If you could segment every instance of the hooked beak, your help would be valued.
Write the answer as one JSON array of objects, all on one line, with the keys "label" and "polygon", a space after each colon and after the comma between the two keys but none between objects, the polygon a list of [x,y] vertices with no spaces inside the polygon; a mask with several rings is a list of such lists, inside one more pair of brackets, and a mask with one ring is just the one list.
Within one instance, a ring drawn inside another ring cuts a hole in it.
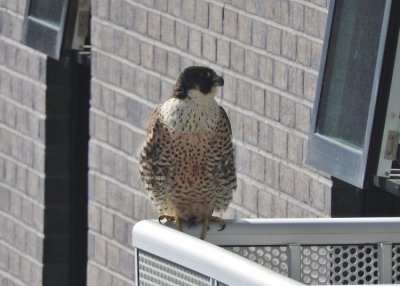
[{"label": "hooked beak", "polygon": [[224,84],[224,80],[222,76],[217,76],[214,78],[214,82],[215,86],[223,86]]}]

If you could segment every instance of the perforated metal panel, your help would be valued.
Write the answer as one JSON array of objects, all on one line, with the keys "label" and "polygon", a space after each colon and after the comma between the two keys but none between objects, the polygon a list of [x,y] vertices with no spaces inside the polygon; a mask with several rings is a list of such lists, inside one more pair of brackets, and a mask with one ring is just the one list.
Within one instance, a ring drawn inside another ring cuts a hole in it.
[{"label": "perforated metal panel", "polygon": [[166,260],[143,251],[139,251],[139,276],[138,278],[140,286],[157,286],[161,285],[168,286],[210,286],[210,278],[199,273],[176,264]]},{"label": "perforated metal panel", "polygon": [[378,284],[378,251],[376,245],[344,245],[342,246],[303,246],[301,252],[301,281],[307,284]]},{"label": "perforated metal panel", "polygon": [[400,245],[398,244],[396,244],[392,246],[392,282],[393,284],[400,283]]},{"label": "perforated metal panel", "polygon": [[288,247],[284,246],[236,246],[234,247],[224,247],[224,248],[233,252],[254,262],[283,275],[288,277]]},{"label": "perforated metal panel", "polygon": [[301,248],[301,271],[300,278],[301,276],[301,281],[307,284],[327,284],[329,275],[330,267],[329,267],[331,256],[331,246],[307,246]]},{"label": "perforated metal panel", "polygon": [[[376,245],[354,245],[332,246],[321,245],[323,246],[301,246],[301,269],[300,278],[303,283],[308,284],[376,284],[378,281],[378,254]],[[224,247],[224,248],[250,260],[266,267],[283,275],[288,276],[289,253],[287,246],[260,246],[254,247],[252,246],[242,247]],[[399,246],[397,259],[400,261],[400,246]],[[400,278],[400,267],[397,268],[398,272],[396,277]]]},{"label": "perforated metal panel", "polygon": [[[283,285],[290,285],[298,283],[326,285],[389,284],[400,284],[400,218],[370,218],[362,219],[274,220],[270,220],[258,222],[254,220],[228,222],[227,232],[214,234],[211,229],[207,236],[215,245],[209,245],[203,241],[194,239],[188,236],[184,253],[180,252],[187,236],[152,221],[144,222],[135,233],[137,257],[137,285],[195,285],[242,286],[242,281],[252,281],[251,285],[261,285],[265,282],[268,286]],[[262,269],[258,264],[283,275],[278,275]],[[241,256],[254,263],[248,263],[235,255]],[[164,242],[168,242],[165,247],[155,248],[154,245],[162,246]],[[205,263],[210,263],[209,254],[212,258],[213,267]],[[154,232],[160,232],[161,236],[154,236]],[[188,254],[195,259],[188,260]],[[214,246],[219,244],[220,248]]]}]

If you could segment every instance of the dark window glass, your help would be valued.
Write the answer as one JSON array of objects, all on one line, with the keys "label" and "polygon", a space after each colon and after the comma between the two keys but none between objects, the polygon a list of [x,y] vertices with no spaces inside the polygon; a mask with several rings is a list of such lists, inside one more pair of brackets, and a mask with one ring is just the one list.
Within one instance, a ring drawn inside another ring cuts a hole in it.
[{"label": "dark window glass", "polygon": [[[386,48],[393,44],[393,35],[397,36],[398,30],[394,26],[398,18],[398,8],[397,3],[390,0],[330,0],[327,23],[312,119],[312,125],[310,129],[309,147],[306,162],[315,168],[360,188],[364,187],[366,170],[369,157],[373,126],[377,122],[375,117],[378,95],[385,97],[384,83],[380,84],[387,76],[391,68],[390,53],[385,53]],[[388,61],[383,67],[384,57]]]},{"label": "dark window glass", "polygon": [[365,0],[336,1],[328,53],[325,65],[325,72],[321,92],[316,131],[321,134],[352,147],[363,149],[372,91],[374,80],[375,70],[386,1]]},{"label": "dark window glass", "polygon": [[30,15],[43,21],[48,22],[48,24],[59,26],[61,22],[62,11],[63,7],[63,1],[45,0],[32,0],[31,3],[31,8]]},{"label": "dark window glass", "polygon": [[[23,42],[28,46],[44,53],[51,57],[57,59],[60,57],[66,25],[67,9],[69,4],[69,0],[27,0],[28,10],[27,8],[23,26]],[[74,19],[73,13],[68,13],[70,19]]]}]

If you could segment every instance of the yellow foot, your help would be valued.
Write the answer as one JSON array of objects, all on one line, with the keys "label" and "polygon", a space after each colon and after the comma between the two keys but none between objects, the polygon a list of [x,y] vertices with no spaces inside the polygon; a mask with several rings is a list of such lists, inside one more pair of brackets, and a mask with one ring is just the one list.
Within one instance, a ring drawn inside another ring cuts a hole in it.
[{"label": "yellow foot", "polygon": [[168,222],[171,221],[171,222],[175,221],[176,225],[176,229],[180,231],[182,231],[182,226],[181,219],[179,217],[168,215],[160,215],[158,219],[159,223],[162,224],[163,224],[162,221],[165,220]]},{"label": "yellow foot", "polygon": [[220,231],[224,230],[226,225],[225,224],[224,220],[222,218],[213,216],[210,216],[209,220],[212,222],[214,222],[220,225],[221,228],[217,231]]},{"label": "yellow foot", "polygon": [[209,222],[214,222],[220,225],[221,228],[218,230],[221,231],[225,228],[225,224],[224,220],[218,217],[212,216],[208,216],[206,217],[205,217],[202,223],[202,228],[200,236],[200,239],[204,240],[207,232],[209,228]]},{"label": "yellow foot", "polygon": [[175,221],[176,219],[176,217],[175,216],[165,215],[160,215],[158,219],[158,220],[161,225],[163,220],[170,221]]}]

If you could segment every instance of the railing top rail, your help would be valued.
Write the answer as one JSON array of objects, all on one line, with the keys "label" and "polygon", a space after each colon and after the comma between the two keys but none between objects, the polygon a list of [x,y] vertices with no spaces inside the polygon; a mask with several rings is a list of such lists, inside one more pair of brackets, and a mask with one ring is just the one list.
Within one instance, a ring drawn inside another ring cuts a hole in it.
[{"label": "railing top rail", "polygon": [[[227,246],[232,245],[274,245],[297,244],[363,244],[381,242],[395,242],[400,243],[400,218],[319,218],[315,219],[248,219],[226,220],[226,228],[222,231],[218,231],[218,226],[212,225],[205,240],[216,245],[223,245]],[[198,236],[200,229],[199,227],[193,227],[189,229],[184,228],[184,232],[193,236]],[[166,224],[173,228],[174,224]],[[156,225],[160,226],[157,221]]]},{"label": "railing top rail", "polygon": [[287,244],[293,243],[304,244],[363,244],[381,242],[400,242],[400,218],[321,218],[317,219],[256,219],[234,220],[228,222],[225,232],[214,232],[209,237],[210,242],[219,245],[223,241],[225,245],[234,245],[243,241],[256,245],[261,243],[265,244],[278,244],[282,243]]},{"label": "railing top rail", "polygon": [[182,233],[161,225],[155,221],[141,221],[135,225],[133,232],[133,246],[139,249],[159,256],[165,259],[203,274],[224,283],[228,285],[261,285],[266,286],[271,285],[304,285],[294,280],[288,278],[249,261],[233,253],[189,235]]},{"label": "railing top rail", "polygon": [[[141,250],[145,251],[213,278],[228,285],[302,285],[297,282],[249,261],[218,246],[243,246],[247,247],[260,246],[289,246],[290,252],[289,256],[298,257],[293,262],[295,268],[298,263],[300,247],[347,245],[364,245],[373,244],[378,245],[379,259],[383,259],[382,250],[385,254],[385,258],[379,265],[387,265],[390,281],[391,273],[391,245],[400,245],[400,218],[320,218],[318,219],[248,219],[226,220],[226,228],[222,231],[218,231],[218,225],[212,225],[206,236],[206,241],[199,240],[200,227],[184,228],[184,233],[176,231],[173,223],[167,223],[167,226],[162,225],[157,221],[150,220],[137,223],[133,231],[133,246]],[[385,279],[379,281],[387,283]]]}]

